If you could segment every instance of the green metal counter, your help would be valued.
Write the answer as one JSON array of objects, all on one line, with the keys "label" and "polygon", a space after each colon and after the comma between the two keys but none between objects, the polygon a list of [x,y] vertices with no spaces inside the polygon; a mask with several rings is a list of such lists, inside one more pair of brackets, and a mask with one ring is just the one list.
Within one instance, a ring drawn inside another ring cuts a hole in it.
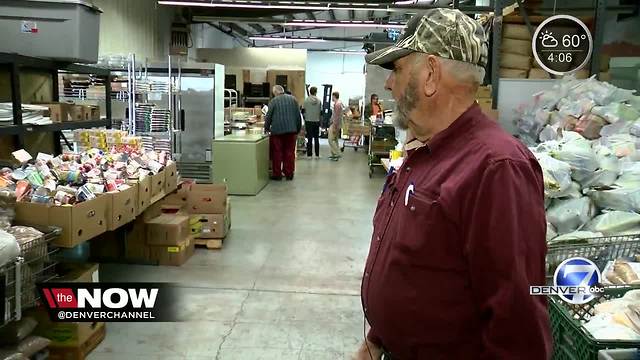
[{"label": "green metal counter", "polygon": [[269,180],[269,138],[265,135],[229,135],[222,138],[213,140],[212,150],[213,154],[212,178],[214,182],[226,182],[229,190],[229,194],[236,195],[256,195],[265,187]]}]

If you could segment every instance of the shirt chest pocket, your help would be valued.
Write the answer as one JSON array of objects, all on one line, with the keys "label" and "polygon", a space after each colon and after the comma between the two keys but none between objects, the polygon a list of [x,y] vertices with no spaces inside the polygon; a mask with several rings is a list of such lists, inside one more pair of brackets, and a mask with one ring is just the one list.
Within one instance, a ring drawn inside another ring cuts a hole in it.
[{"label": "shirt chest pocket", "polygon": [[420,267],[447,269],[459,268],[462,264],[462,253],[458,241],[457,231],[453,223],[445,215],[444,205],[439,198],[439,194],[415,191],[404,198],[398,200],[394,216],[397,226],[394,244],[395,252],[409,264]]}]

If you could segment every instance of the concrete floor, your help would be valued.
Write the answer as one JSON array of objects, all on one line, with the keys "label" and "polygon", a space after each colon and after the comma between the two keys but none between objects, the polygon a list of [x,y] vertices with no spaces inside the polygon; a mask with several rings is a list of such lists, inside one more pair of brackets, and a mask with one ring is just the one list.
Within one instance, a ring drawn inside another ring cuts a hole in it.
[{"label": "concrete floor", "polygon": [[[186,305],[181,314],[185,321],[174,323],[108,323],[106,340],[90,355],[89,360],[124,359],[246,359],[250,360],[265,359],[349,359],[363,337],[363,318],[359,296],[360,282],[372,229],[371,222],[376,200],[382,185],[382,170],[372,179],[368,178],[367,158],[365,152],[346,149],[342,160],[337,163],[325,159],[298,159],[295,181],[271,182],[257,197],[232,197],[232,229],[221,251],[201,249],[182,267],[167,267],[103,264],[100,275],[102,281],[157,281],[179,283]],[[321,150],[326,156],[328,148],[324,145]]]}]

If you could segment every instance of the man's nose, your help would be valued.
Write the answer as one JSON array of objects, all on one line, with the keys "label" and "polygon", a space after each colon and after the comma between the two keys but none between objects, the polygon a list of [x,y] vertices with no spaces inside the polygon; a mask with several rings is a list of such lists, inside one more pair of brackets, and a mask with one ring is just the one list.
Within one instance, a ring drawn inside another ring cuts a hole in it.
[{"label": "man's nose", "polygon": [[394,73],[392,72],[387,78],[385,82],[385,89],[389,91],[393,91],[392,90],[394,79]]}]

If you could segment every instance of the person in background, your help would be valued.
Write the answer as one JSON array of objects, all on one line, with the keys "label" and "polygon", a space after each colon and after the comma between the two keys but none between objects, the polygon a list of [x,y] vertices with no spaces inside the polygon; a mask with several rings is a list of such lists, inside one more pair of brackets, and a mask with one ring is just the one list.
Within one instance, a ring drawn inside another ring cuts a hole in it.
[{"label": "person in background", "polygon": [[319,157],[319,143],[320,121],[322,101],[317,96],[317,87],[310,87],[309,91],[310,95],[305,100],[303,104],[303,110],[305,122],[305,126],[307,141],[307,157],[312,158],[312,150],[315,150],[316,157]]},{"label": "person in background", "polygon": [[384,109],[382,105],[379,101],[379,98],[377,94],[372,94],[370,99],[370,103],[368,103],[365,107],[364,113],[365,117],[365,122],[369,121],[371,116],[375,116],[377,117],[379,113],[383,117]]},{"label": "person in background", "polygon": [[295,157],[297,134],[301,131],[302,119],[299,106],[295,97],[291,95],[286,94],[282,86],[276,85],[272,89],[274,97],[269,104],[267,113],[265,119],[265,131],[270,134],[270,151],[272,159],[272,174],[271,179],[277,181],[282,179],[283,172],[287,180],[293,180],[295,168]]},{"label": "person in background", "polygon": [[338,161],[341,156],[339,146],[338,139],[340,135],[341,128],[343,117],[345,110],[344,106],[339,98],[339,92],[336,91],[332,93],[332,99],[334,103],[330,124],[328,131],[328,140],[330,146],[331,154],[328,158],[334,161]]},{"label": "person in background", "polygon": [[401,129],[409,129],[404,162],[397,170],[389,174],[374,215],[373,233],[362,282],[362,301],[364,313],[371,327],[355,358],[360,360],[396,359],[498,359],[543,360],[551,358],[552,344],[547,299],[543,296],[530,296],[530,285],[545,285],[546,228],[543,174],[537,160],[526,147],[484,114],[475,99],[476,90],[483,81],[488,58],[487,37],[481,24],[458,10],[437,7],[416,15],[408,22],[404,33],[395,45],[367,55],[366,62],[392,70],[385,84],[395,100],[394,124]]}]

